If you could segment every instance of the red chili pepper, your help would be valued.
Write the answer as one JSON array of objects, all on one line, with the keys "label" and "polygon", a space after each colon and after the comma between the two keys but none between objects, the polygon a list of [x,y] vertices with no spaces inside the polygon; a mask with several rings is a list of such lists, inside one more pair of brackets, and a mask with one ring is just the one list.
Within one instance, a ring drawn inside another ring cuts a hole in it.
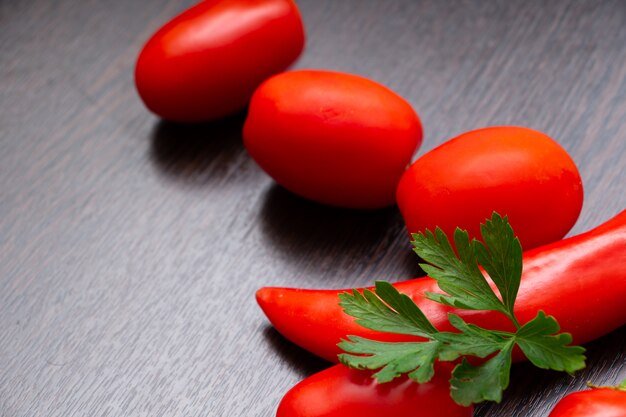
[{"label": "red chili pepper", "polygon": [[463,407],[456,404],[450,397],[448,382],[452,368],[451,364],[438,364],[434,377],[429,383],[418,384],[404,376],[386,384],[378,384],[371,376],[372,372],[352,370],[342,365],[336,365],[318,373],[302,381],[291,389],[283,398],[278,408],[277,417],[439,417],[472,417],[472,407]]},{"label": "red chili pepper", "polygon": [[626,387],[623,388],[621,387],[600,387],[572,393],[563,398],[550,413],[549,417],[626,417]]},{"label": "red chili pepper", "polygon": [[[520,322],[524,323],[534,318],[539,310],[555,317],[561,325],[562,331],[571,333],[576,344],[588,342],[626,324],[626,211],[588,232],[525,252],[523,259],[523,274],[514,312]],[[338,303],[338,294],[348,290],[311,290],[288,288],[264,287],[257,292],[257,301],[276,329],[288,339],[315,354],[335,363],[340,349],[336,346],[339,341],[350,334],[383,341],[416,341],[415,337],[372,331],[356,324],[353,318],[344,313]],[[433,279],[426,277],[393,284],[399,291],[410,296],[440,331],[454,331],[447,320],[447,314],[452,311],[467,321],[489,329],[514,330],[504,315],[491,311],[456,310],[431,301],[424,297],[425,292],[441,292]],[[524,358],[517,352],[517,360]]]}]

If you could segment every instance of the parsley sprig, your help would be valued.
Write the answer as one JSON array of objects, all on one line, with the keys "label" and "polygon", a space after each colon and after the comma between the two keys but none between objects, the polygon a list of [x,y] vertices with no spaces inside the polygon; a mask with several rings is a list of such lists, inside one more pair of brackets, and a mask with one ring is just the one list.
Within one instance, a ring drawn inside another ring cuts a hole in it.
[{"label": "parsley sprig", "polygon": [[[457,228],[454,234],[454,249],[442,229],[412,235],[414,250],[426,263],[420,265],[431,278],[435,279],[444,294],[427,293],[426,297],[436,302],[463,310],[488,310],[503,313],[513,324],[516,331],[510,332],[486,329],[466,322],[458,315],[449,312],[448,321],[459,332],[439,332],[410,297],[397,291],[389,282],[376,281],[375,291],[367,290],[340,294],[340,304],[346,313],[354,317],[361,326],[374,330],[423,337],[426,341],[393,343],[376,341],[352,335],[338,344],[346,352],[339,355],[339,361],[351,368],[377,370],[373,377],[381,383],[388,382],[403,374],[420,383],[428,382],[433,377],[435,361],[460,361],[453,370],[451,381],[451,396],[458,404],[467,405],[487,400],[500,402],[504,390],[508,387],[513,348],[518,345],[529,361],[540,368],[564,371],[570,374],[585,367],[584,347],[570,346],[573,337],[567,333],[559,333],[560,328],[555,318],[539,311],[534,319],[522,325],[515,316],[514,306],[522,275],[522,248],[506,218],[495,213],[480,227],[484,243],[474,239],[470,240],[467,232]],[[467,360],[469,356],[488,359],[477,366]],[[492,288],[481,270],[481,265],[497,289],[497,294]]]}]

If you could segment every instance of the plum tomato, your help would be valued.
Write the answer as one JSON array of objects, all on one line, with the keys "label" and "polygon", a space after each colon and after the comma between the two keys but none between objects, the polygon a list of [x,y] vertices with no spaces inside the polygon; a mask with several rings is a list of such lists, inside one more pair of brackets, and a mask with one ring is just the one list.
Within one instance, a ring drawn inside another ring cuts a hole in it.
[{"label": "plum tomato", "polygon": [[559,401],[548,417],[626,417],[626,380],[619,387],[598,387],[588,390],[575,392],[568,395]]},{"label": "plum tomato", "polygon": [[277,410],[276,417],[472,417],[473,408],[459,406],[451,399],[449,382],[452,366],[448,363],[437,364],[435,375],[430,382],[419,384],[404,376],[387,383],[379,384],[372,377],[372,372],[350,369],[342,365],[336,365],[311,376],[294,386],[283,398]]},{"label": "plum tomato", "polygon": [[300,70],[279,74],[265,81],[253,95],[244,127],[244,143],[252,158],[279,184],[296,194],[320,203],[349,208],[375,209],[391,205],[395,202],[395,189],[400,178],[422,140],[422,128],[418,116],[409,103],[398,95],[382,85],[363,77],[345,73],[315,70]]},{"label": "plum tomato", "polygon": [[443,144],[418,158],[404,174],[397,187],[397,201],[409,232],[414,233],[439,226],[449,237],[457,227],[468,230],[471,237],[480,237],[479,225],[495,211],[502,215],[507,215],[525,250],[561,239],[574,225],[582,208],[583,190],[581,178],[574,162],[562,147],[545,134],[528,128],[507,126],[501,127],[491,127],[467,132]]},{"label": "plum tomato", "polygon": [[162,118],[179,122],[198,122],[216,119],[243,109],[247,104],[254,90],[267,78],[286,69],[300,54],[304,45],[304,29],[298,9],[293,0],[206,0],[188,9],[158,30],[146,43],[137,60],[135,71],[135,81],[138,92],[148,109]]}]

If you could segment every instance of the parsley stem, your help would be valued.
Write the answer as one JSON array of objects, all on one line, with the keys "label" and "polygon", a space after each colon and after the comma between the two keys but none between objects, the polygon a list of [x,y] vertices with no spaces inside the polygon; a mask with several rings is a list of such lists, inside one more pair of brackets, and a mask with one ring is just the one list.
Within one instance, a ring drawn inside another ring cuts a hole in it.
[{"label": "parsley stem", "polygon": [[513,312],[507,312],[506,314],[507,316],[513,323],[518,330],[522,327],[518,320],[516,318]]}]

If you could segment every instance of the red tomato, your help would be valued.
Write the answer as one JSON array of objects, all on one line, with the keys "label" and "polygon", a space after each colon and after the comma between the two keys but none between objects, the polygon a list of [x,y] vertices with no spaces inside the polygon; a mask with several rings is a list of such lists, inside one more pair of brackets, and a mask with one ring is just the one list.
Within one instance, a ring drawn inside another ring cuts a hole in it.
[{"label": "red tomato", "polygon": [[395,189],[400,178],[422,138],[422,130],[419,118],[408,102],[384,86],[363,77],[339,72],[304,70],[280,74],[264,82],[255,93],[250,103],[249,114],[244,127],[244,143],[250,154],[261,167],[280,184],[291,191],[304,197],[321,203],[350,208],[379,208],[393,204]]},{"label": "red tomato", "polygon": [[581,210],[583,199],[583,191],[581,179],[575,164],[565,150],[545,134],[524,127],[491,127],[465,133],[445,143],[422,156],[403,175],[397,190],[397,201],[409,232],[413,233],[438,226],[450,237],[457,226],[468,231],[472,237],[480,237],[479,225],[495,211],[503,215],[507,215],[525,250],[558,240],[568,232],[576,221]]},{"label": "red tomato", "polygon": [[589,390],[572,393],[563,398],[550,413],[549,417],[626,417],[626,391],[615,388],[594,388]]},{"label": "red tomato", "polygon": [[300,55],[304,44],[303,24],[298,10],[293,0],[206,0],[185,11],[158,30],[146,44],[138,58],[135,75],[137,89],[146,106],[153,112],[165,119],[183,122],[198,122],[222,117],[245,107],[255,89],[268,77],[284,70]]},{"label": "red tomato", "polygon": [[398,378],[391,382],[379,385],[371,378],[372,372],[352,370],[342,365],[335,365],[304,380],[292,388],[283,398],[278,408],[277,417],[472,417],[472,407],[461,407],[451,400],[449,382],[452,366],[448,364],[440,364],[432,380],[424,384],[418,384],[405,377]]}]

